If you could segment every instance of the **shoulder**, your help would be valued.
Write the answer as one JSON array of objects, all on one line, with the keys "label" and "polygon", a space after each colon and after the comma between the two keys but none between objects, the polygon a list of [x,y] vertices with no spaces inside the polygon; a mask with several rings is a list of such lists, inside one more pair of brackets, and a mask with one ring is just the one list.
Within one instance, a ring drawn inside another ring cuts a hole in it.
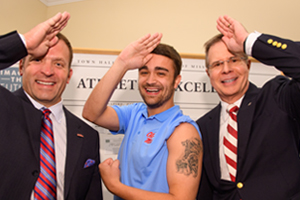
[{"label": "shoulder", "polygon": [[220,115],[220,111],[221,107],[220,102],[219,104],[205,114],[196,120],[196,122],[199,126],[199,124],[204,122],[210,119],[212,119],[212,118]]},{"label": "shoulder", "polygon": [[194,121],[190,121],[192,122],[181,122],[175,129],[172,135],[182,135],[183,138],[196,137],[198,137],[197,138],[201,136],[199,129],[197,125]]},{"label": "shoulder", "polygon": [[72,123],[72,126],[77,126],[81,129],[85,130],[85,132],[90,132],[98,135],[98,132],[93,128],[81,119],[68,110],[66,107],[63,107],[66,117],[67,124],[68,122]]},{"label": "shoulder", "polygon": [[115,105],[111,106],[114,110],[119,111],[128,111],[126,112],[131,111],[136,111],[143,110],[147,109],[147,106],[143,103],[134,103],[126,105],[119,106],[121,105]]},{"label": "shoulder", "polygon": [[179,153],[186,150],[191,147],[195,148],[199,154],[199,156],[201,151],[202,153],[202,139],[199,130],[195,126],[190,123],[185,122],[183,123],[182,123],[176,127],[173,133],[170,137],[167,142],[168,150],[172,153],[176,152]]}]

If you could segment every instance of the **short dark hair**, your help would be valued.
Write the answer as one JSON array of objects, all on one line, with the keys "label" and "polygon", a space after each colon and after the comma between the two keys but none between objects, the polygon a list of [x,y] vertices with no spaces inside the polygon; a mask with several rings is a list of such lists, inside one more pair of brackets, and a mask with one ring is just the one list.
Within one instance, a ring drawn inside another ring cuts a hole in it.
[{"label": "short dark hair", "polygon": [[177,51],[171,46],[166,44],[160,43],[151,53],[160,55],[165,56],[169,58],[173,61],[174,65],[173,65],[175,70],[174,77],[175,78],[179,75],[181,71],[182,63],[181,57]]},{"label": "short dark hair", "polygon": [[73,57],[73,51],[70,41],[67,39],[68,38],[61,33],[59,33],[56,35],[58,39],[63,41],[67,46],[69,50],[70,55],[69,56],[69,68],[70,68],[72,63]]},{"label": "short dark hair", "polygon": [[[211,47],[212,46],[217,43],[221,41],[222,42],[223,42],[222,37],[225,35],[221,34],[218,34],[216,35],[209,40],[204,44],[205,52],[205,62],[207,70],[209,67],[208,53]],[[245,61],[249,60],[248,59],[248,56],[244,53],[242,53],[242,57],[246,58]]]}]

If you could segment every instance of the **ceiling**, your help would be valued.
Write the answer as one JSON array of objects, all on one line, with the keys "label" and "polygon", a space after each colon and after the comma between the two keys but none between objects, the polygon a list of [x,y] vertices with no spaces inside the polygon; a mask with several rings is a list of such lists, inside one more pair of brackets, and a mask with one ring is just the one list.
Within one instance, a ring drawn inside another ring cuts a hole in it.
[{"label": "ceiling", "polygon": [[84,1],[82,0],[39,0],[47,6],[52,6],[56,5],[69,3],[73,2]]}]

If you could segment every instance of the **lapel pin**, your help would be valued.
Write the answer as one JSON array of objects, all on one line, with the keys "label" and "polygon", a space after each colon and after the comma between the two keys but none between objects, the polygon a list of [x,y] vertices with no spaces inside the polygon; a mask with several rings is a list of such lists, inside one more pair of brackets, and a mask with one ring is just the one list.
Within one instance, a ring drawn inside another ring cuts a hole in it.
[{"label": "lapel pin", "polygon": [[251,102],[249,102],[248,105],[249,106],[253,103]]},{"label": "lapel pin", "polygon": [[77,132],[77,136],[83,138],[84,136],[82,134],[78,133]]}]

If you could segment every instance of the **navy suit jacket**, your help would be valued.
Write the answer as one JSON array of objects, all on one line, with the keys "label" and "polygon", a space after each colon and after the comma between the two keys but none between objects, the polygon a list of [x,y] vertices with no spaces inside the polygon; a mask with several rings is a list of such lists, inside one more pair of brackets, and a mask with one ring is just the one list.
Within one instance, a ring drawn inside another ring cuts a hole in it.
[{"label": "navy suit jacket", "polygon": [[[262,34],[254,44],[252,51],[253,57],[266,64],[273,65],[292,79],[280,75],[267,82],[262,88],[258,88],[251,82],[243,100],[237,116],[238,126],[238,153],[236,182],[221,180],[219,158],[219,144],[220,104],[202,117],[197,120],[203,139],[204,152],[202,177],[197,198],[203,200],[241,200],[255,200],[262,199],[283,200],[287,199],[300,200],[300,163],[299,156],[300,88],[300,47],[299,43],[294,42],[273,36]],[[272,45],[274,40],[282,45]]]},{"label": "navy suit jacket", "polygon": [[[39,159],[40,134],[41,126],[42,112],[35,108],[27,97],[22,89],[18,89],[14,94],[0,86],[0,133],[1,137],[0,142],[0,157],[1,161],[0,168],[0,199],[6,199],[19,200],[29,199],[39,174],[40,166]],[[100,162],[99,151],[99,135],[95,130],[63,107],[66,116],[67,132],[67,149],[65,171],[65,180],[64,195],[66,200],[87,199],[102,199],[102,194],[101,181],[98,166]],[[15,31],[11,33],[0,37],[0,68],[3,69],[14,63],[23,57],[27,55],[26,49]],[[95,164],[84,169],[84,165],[88,158],[95,160]]]}]

